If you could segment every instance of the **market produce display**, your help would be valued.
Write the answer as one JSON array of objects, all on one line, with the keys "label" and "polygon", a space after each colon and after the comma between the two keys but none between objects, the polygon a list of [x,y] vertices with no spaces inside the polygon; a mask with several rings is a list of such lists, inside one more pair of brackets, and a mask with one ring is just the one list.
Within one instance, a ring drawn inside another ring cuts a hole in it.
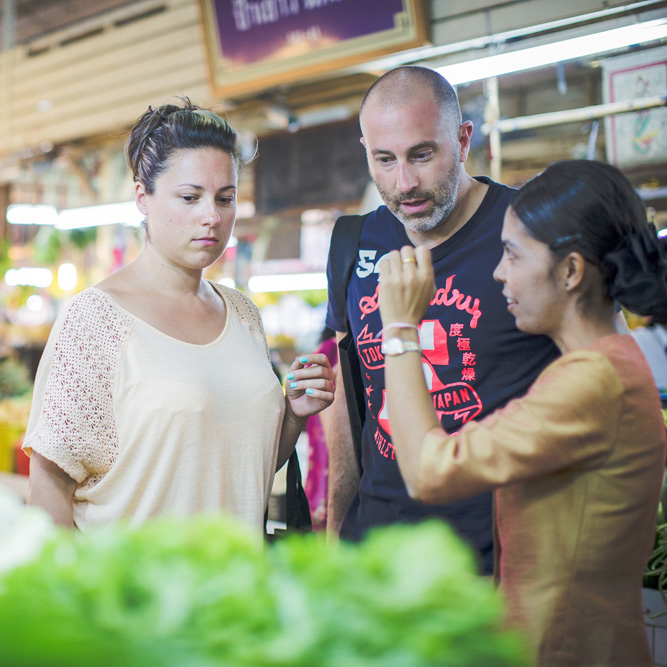
[{"label": "market produce display", "polygon": [[[657,520],[656,533],[653,551],[649,559],[644,575],[644,586],[650,588],[656,589],[660,592],[664,602],[667,606],[667,470],[663,479],[663,484],[658,511]],[[666,427],[667,429],[667,409],[663,409],[663,415]]]},{"label": "market produce display", "polygon": [[32,384],[26,367],[18,361],[10,357],[0,358],[0,472],[16,472],[15,450],[21,441],[27,425],[31,403],[31,394]]},{"label": "market produce display", "polygon": [[0,664],[15,667],[143,665],[176,667],[251,666],[415,666],[498,667],[524,665],[520,638],[499,628],[502,605],[490,582],[477,576],[471,552],[448,527],[440,523],[378,529],[359,545],[332,545],[314,535],[288,537],[268,547],[236,523],[216,517],[154,520],[135,530],[119,525],[82,536],[57,530],[36,510],[0,495],[0,537],[6,557],[0,563]]}]

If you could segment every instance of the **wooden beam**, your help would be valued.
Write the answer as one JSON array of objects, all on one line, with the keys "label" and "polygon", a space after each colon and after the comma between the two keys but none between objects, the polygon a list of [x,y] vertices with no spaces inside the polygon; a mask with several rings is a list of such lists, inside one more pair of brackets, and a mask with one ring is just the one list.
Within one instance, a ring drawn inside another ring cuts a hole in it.
[{"label": "wooden beam", "polygon": [[501,120],[493,125],[486,123],[482,126],[482,132],[487,135],[494,129],[502,133],[506,133],[576,122],[588,121],[612,115],[638,111],[644,109],[654,108],[667,105],[667,92],[662,95],[597,105],[580,108]]}]

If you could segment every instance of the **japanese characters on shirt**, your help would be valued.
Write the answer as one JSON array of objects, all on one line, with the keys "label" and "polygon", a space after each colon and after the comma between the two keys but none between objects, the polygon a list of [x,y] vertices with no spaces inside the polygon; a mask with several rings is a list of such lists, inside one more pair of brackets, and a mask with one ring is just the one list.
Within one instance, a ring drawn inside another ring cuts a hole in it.
[{"label": "japanese characters on shirt", "polygon": [[[425,318],[419,325],[419,337],[422,350],[422,365],[427,385],[433,401],[433,406],[444,428],[451,433],[477,416],[483,410],[483,403],[475,388],[477,357],[470,333],[475,330],[482,315],[480,297],[462,292],[456,285],[456,273],[437,279],[436,291]],[[359,316],[362,327],[356,338],[357,351],[365,378],[365,390],[368,411],[376,423],[374,440],[381,455],[389,459],[395,459],[386,404],[386,392],[382,380],[385,361],[381,351],[382,337],[382,324],[379,315],[379,287],[377,280],[378,250],[361,249],[359,255],[355,275],[376,284],[372,295],[361,297],[358,302]],[[449,371],[449,381],[444,379],[444,371],[455,368],[460,370],[458,381],[453,382]]]}]

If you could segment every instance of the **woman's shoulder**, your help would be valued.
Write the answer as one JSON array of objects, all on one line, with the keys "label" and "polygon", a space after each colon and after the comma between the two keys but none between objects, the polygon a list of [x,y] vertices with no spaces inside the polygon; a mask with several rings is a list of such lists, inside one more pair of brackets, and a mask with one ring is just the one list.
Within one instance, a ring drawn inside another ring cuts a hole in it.
[{"label": "woman's shoulder", "polygon": [[80,374],[94,368],[99,374],[103,374],[111,367],[110,362],[117,358],[132,330],[134,320],[114,306],[113,301],[103,292],[94,288],[87,288],[73,297],[59,314],[51,330],[40,366],[53,371],[55,365],[59,369],[57,372],[71,373],[71,369],[79,369],[75,372]]},{"label": "woman's shoulder", "polygon": [[223,298],[227,306],[252,335],[266,342],[263,325],[258,307],[249,297],[237,289],[209,281],[211,285]]},{"label": "woman's shoulder", "polygon": [[260,319],[260,314],[257,305],[244,293],[237,289],[209,281],[212,286],[237,313],[242,320],[256,321]]},{"label": "woman's shoulder", "polygon": [[80,292],[72,298],[59,315],[53,328],[52,335],[59,337],[63,334],[70,339],[88,340],[93,338],[99,341],[103,339],[122,341],[131,330],[135,322],[135,318],[116,304],[109,294],[95,287],[89,287]]},{"label": "woman's shoulder", "polygon": [[131,315],[121,308],[117,304],[109,293],[95,286],[84,289],[72,298],[68,305],[67,310],[76,312],[85,315],[96,317],[102,314],[118,319],[128,320],[129,321],[133,320]]},{"label": "woman's shoulder", "polygon": [[599,373],[605,373],[610,372],[613,368],[608,355],[603,348],[593,347],[567,352],[558,357],[547,366],[543,371],[543,375],[548,375],[555,372],[566,370],[573,373],[580,371],[588,372],[588,370]]},{"label": "woman's shoulder", "polygon": [[567,353],[558,358],[545,368],[535,383],[535,387],[543,387],[557,382],[566,383],[569,388],[568,395],[572,400],[579,400],[597,393],[609,400],[619,399],[629,391],[644,393],[648,396],[656,393],[650,369],[638,345],[629,334],[613,334],[599,339],[588,348]]},{"label": "woman's shoulder", "polygon": [[624,385],[617,368],[604,348],[593,347],[567,353],[556,359],[543,370],[535,383],[535,388],[546,388],[550,385],[557,385],[574,401],[581,401],[598,396],[604,396],[605,401],[620,397],[623,393]]}]

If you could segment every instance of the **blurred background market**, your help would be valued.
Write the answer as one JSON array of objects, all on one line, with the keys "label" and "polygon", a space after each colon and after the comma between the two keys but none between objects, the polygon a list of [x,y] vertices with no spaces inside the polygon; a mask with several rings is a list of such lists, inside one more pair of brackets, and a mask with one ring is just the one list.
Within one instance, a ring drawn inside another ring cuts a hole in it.
[{"label": "blurred background market", "polygon": [[[611,0],[209,0],[0,0],[0,471],[27,474],[27,460],[18,448],[27,422],[32,381],[52,323],[69,298],[133,260],[144,243],[123,150],[129,128],[148,105],[157,106],[183,95],[224,115],[240,134],[247,166],[241,171],[237,222],[232,243],[205,276],[245,291],[260,307],[275,366],[281,372],[297,354],[316,349],[326,311],[326,260],[332,227],[338,215],[368,211],[381,203],[368,175],[357,119],[361,97],[378,75],[397,65],[418,64],[438,69],[456,86],[465,118],[473,120],[475,129],[467,170],[517,187],[555,160],[569,158],[603,159],[621,167],[641,194],[657,229],[667,232],[667,2]],[[631,326],[649,324],[628,313]]]}]

